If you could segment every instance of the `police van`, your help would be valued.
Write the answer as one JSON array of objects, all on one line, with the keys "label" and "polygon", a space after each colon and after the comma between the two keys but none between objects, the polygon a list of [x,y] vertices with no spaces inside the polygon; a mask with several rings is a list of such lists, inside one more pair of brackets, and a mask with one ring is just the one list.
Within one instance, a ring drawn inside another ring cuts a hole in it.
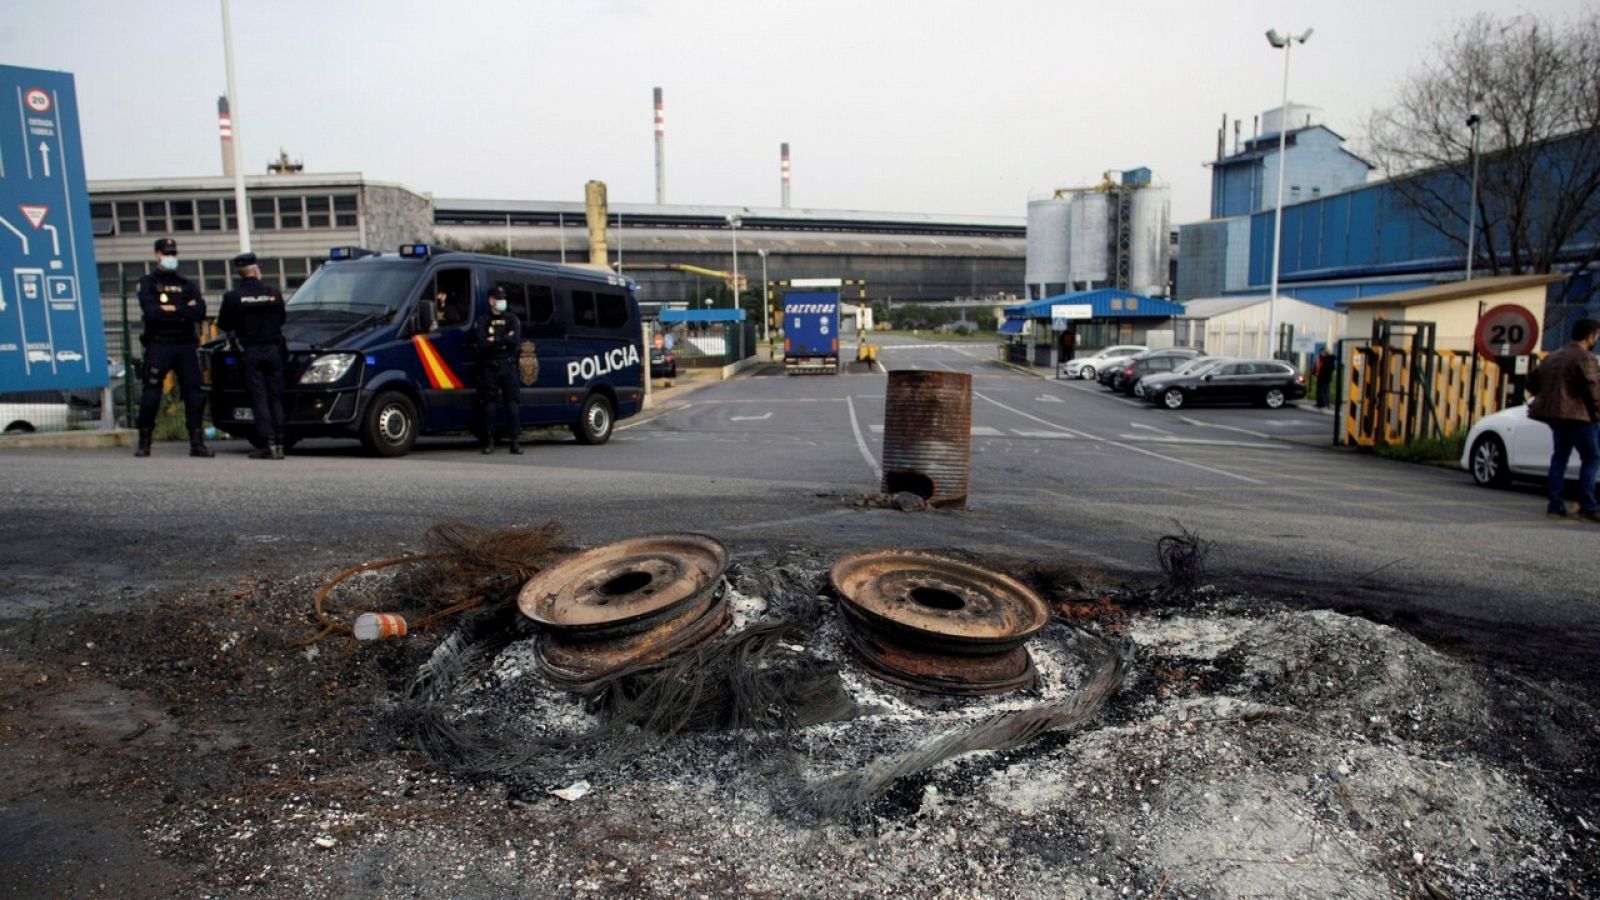
[{"label": "police van", "polygon": [[[643,400],[640,321],[635,282],[608,272],[410,244],[394,255],[338,247],[286,303],[286,445],[308,437],[357,437],[371,453],[390,457],[406,454],[420,434],[475,432],[477,421],[475,328],[489,313],[487,295],[493,287],[503,288],[524,332],[517,363],[520,380],[520,418],[523,428],[568,425],[579,443],[597,445],[609,440],[616,421],[639,413]],[[221,431],[260,444],[243,375],[241,353],[217,342],[207,345],[202,355],[213,423]]]}]

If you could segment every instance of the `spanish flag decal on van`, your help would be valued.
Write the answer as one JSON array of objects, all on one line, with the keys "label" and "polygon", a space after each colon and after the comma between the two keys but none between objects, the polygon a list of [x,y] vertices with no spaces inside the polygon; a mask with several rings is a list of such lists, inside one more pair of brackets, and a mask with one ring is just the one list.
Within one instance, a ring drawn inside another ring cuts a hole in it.
[{"label": "spanish flag decal on van", "polygon": [[415,335],[411,339],[433,389],[459,389],[464,386],[458,377],[438,353],[436,348],[422,335]]}]

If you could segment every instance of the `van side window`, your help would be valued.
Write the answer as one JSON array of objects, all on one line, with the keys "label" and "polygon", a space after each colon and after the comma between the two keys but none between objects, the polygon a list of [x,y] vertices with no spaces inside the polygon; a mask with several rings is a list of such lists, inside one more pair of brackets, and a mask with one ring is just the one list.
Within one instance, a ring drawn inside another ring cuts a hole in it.
[{"label": "van side window", "polygon": [[442,328],[459,325],[471,319],[471,271],[467,269],[445,269],[437,272],[435,279],[435,294],[439,305],[438,326]]},{"label": "van side window", "polygon": [[620,329],[627,325],[629,320],[628,306],[625,298],[622,294],[606,293],[596,294],[598,322],[600,327],[610,329]]},{"label": "van side window", "polygon": [[522,321],[526,324],[539,324],[548,322],[554,317],[554,306],[553,291],[550,285],[536,284],[527,284],[527,305]]},{"label": "van side window", "polygon": [[598,321],[595,296],[593,292],[573,290],[571,295],[573,307],[573,325],[581,327],[595,327]]}]

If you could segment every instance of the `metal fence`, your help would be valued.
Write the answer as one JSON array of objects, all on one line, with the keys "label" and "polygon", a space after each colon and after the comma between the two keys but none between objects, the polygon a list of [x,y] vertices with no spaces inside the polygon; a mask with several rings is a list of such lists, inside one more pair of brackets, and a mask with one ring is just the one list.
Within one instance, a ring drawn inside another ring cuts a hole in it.
[{"label": "metal fence", "polygon": [[679,366],[690,368],[719,368],[753,356],[756,352],[758,340],[758,325],[752,322],[733,322],[729,323],[683,323],[674,325],[666,331],[672,340],[672,350]]}]

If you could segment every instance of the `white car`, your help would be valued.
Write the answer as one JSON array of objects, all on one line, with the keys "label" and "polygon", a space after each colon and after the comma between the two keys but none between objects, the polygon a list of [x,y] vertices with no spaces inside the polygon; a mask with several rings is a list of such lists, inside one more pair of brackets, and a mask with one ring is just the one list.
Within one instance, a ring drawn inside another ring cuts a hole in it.
[{"label": "white car", "polygon": [[[1477,422],[1468,434],[1460,466],[1471,474],[1477,484],[1488,487],[1505,487],[1515,477],[1544,478],[1548,471],[1553,445],[1551,430],[1545,423],[1527,418],[1527,407],[1523,405],[1509,408],[1488,416]],[[1577,480],[1580,461],[1575,451],[1569,459],[1566,478]]]},{"label": "white car", "polygon": [[24,434],[42,430],[58,430],[67,428],[71,419],[71,407],[60,390],[37,390],[0,393],[0,432],[7,435]]},{"label": "white car", "polygon": [[1097,371],[1146,351],[1148,347],[1141,345],[1117,345],[1104,348],[1088,356],[1074,359],[1061,364],[1059,371],[1060,377],[1071,378],[1079,378],[1087,380],[1095,378]]}]

